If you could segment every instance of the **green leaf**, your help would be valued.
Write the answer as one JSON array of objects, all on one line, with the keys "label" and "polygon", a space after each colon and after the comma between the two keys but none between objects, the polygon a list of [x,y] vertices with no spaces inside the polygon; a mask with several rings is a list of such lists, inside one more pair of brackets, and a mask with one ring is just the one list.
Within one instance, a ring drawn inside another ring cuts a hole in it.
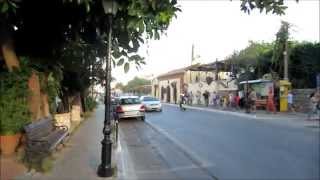
[{"label": "green leaf", "polygon": [[7,12],[7,11],[9,8],[8,3],[6,2],[4,2],[2,7],[1,12],[3,13]]},{"label": "green leaf", "polygon": [[156,1],[154,0],[151,2],[152,9],[155,10],[156,10]]},{"label": "green leaf", "polygon": [[127,61],[124,66],[124,70],[126,74],[129,70],[130,66],[130,65]]},{"label": "green leaf", "polygon": [[139,33],[143,33],[144,31],[144,25],[143,20],[140,20],[138,26],[139,24]]},{"label": "green leaf", "polygon": [[124,62],[124,58],[122,58],[118,61],[117,66],[119,66],[123,65]]},{"label": "green leaf", "polygon": [[160,35],[159,35],[158,31],[155,30],[155,31],[154,35],[156,40],[159,40],[160,39]]},{"label": "green leaf", "polygon": [[87,13],[90,12],[90,6],[89,2],[86,2],[86,9]]},{"label": "green leaf", "polygon": [[118,50],[115,50],[112,52],[112,56],[116,59],[120,58],[122,55]]},{"label": "green leaf", "polygon": [[10,5],[14,7],[13,9],[17,8],[17,6],[15,2],[9,1],[7,1],[11,4]]}]

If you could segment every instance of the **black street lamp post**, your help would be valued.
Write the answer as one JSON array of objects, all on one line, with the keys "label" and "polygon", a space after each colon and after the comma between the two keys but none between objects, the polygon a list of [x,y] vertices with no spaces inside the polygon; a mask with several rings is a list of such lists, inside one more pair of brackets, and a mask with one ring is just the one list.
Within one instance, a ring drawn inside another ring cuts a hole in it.
[{"label": "black street lamp post", "polygon": [[101,155],[101,164],[99,165],[97,173],[99,177],[109,177],[113,174],[111,165],[112,147],[112,142],[110,137],[111,131],[111,99],[110,94],[111,96],[110,90],[111,90],[110,86],[111,80],[111,54],[112,32],[112,23],[113,17],[117,12],[117,5],[115,1],[111,0],[102,0],[102,4],[105,12],[108,18],[108,36],[107,49],[106,64],[105,87],[105,111],[104,122],[103,133],[104,137],[102,141],[101,142],[102,146]]}]

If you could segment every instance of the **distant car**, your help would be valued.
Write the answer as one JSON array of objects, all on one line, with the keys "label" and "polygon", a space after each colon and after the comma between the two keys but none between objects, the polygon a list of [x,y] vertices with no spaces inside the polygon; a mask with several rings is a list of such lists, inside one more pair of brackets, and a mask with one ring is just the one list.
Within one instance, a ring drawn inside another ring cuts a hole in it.
[{"label": "distant car", "polygon": [[115,109],[116,114],[118,119],[128,118],[132,117],[134,118],[138,118],[144,121],[145,119],[145,106],[141,103],[140,99],[136,96],[122,96],[124,97],[120,97],[115,101],[117,101],[117,105]]},{"label": "distant car", "polygon": [[162,109],[162,105],[160,101],[156,98],[149,96],[142,96],[140,99],[142,103],[145,107],[146,111],[160,111],[161,113]]}]

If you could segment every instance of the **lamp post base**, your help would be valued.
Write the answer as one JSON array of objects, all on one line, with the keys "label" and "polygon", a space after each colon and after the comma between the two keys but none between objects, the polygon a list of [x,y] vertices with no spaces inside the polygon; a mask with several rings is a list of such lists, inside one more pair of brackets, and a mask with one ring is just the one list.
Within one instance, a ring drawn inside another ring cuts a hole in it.
[{"label": "lamp post base", "polygon": [[112,166],[103,166],[102,164],[100,165],[99,165],[97,173],[99,177],[111,177],[113,175],[113,171],[111,167]]},{"label": "lamp post base", "polygon": [[97,173],[98,176],[101,177],[110,177],[114,174],[113,173],[111,165],[111,159],[112,143],[109,136],[110,135],[110,131],[105,131],[104,129],[104,138],[101,142],[102,146],[101,157],[101,163],[98,168]]}]

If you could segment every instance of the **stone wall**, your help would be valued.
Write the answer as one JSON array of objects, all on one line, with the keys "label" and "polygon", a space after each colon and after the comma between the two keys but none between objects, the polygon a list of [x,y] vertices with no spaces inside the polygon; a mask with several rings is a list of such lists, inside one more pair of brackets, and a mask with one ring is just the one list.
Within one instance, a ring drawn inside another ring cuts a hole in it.
[{"label": "stone wall", "polygon": [[315,92],[315,89],[294,89],[292,90],[293,96],[294,105],[297,106],[297,111],[303,112],[307,112],[309,108],[309,97],[312,92]]},{"label": "stone wall", "polygon": [[[178,103],[180,100],[180,95],[182,92],[180,91],[182,91],[180,87],[181,87],[181,78],[169,78],[165,80],[159,80],[158,84],[159,88],[158,98],[162,101],[164,102],[171,103]],[[165,98],[161,99],[162,87],[165,88],[164,97]],[[169,101],[167,100],[168,93],[166,88],[169,87],[170,89],[170,96]],[[172,83],[176,83],[176,93],[174,90]],[[175,102],[174,95],[175,93],[176,95],[176,100]]]},{"label": "stone wall", "polygon": [[[220,95],[222,95],[226,93],[232,91],[232,92],[237,90],[237,87],[234,80],[228,83],[228,87],[222,87],[224,86],[220,83],[216,81],[211,82],[211,83],[209,86],[207,82],[201,81],[202,82],[192,83],[188,84],[188,92],[191,93],[191,91],[193,96],[192,99],[192,104],[204,104],[205,101],[203,95],[204,92],[207,91],[210,93],[209,104],[212,104],[212,99],[213,92],[215,92]],[[227,82],[225,81],[219,81],[225,84],[227,84]]]}]

